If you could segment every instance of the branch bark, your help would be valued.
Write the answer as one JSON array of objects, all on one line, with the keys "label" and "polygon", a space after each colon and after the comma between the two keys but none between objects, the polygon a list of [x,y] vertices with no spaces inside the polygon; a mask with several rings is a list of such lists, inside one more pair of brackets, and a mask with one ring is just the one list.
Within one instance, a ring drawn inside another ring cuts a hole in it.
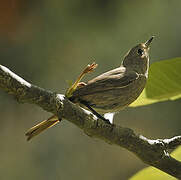
[{"label": "branch bark", "polygon": [[0,64],[0,88],[15,97],[16,100],[21,103],[30,103],[35,104],[47,111],[57,115],[59,118],[63,118],[73,123],[84,131],[84,133],[92,137],[101,139],[110,144],[115,144],[127,149],[135,154],[144,162],[149,165],[153,166],[181,180],[181,162],[177,160],[170,156],[167,150],[176,148],[179,145],[181,145],[181,136],[177,136],[169,139],[162,139],[152,140],[145,137],[137,134],[129,128],[125,128],[115,125],[110,125],[99,119],[94,115],[90,112],[70,102],[64,95],[49,91],[46,90],[31,84],[15,74],[5,67]]}]

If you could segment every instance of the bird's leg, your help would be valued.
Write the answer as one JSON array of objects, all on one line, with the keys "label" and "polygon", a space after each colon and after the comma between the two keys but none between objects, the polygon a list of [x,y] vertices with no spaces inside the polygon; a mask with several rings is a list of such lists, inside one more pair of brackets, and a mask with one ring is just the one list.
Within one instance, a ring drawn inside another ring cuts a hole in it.
[{"label": "bird's leg", "polygon": [[107,124],[111,124],[109,120],[109,119],[104,118],[104,117],[91,107],[91,105],[90,105],[85,101],[79,101],[84,105],[95,115],[99,118],[106,122]]},{"label": "bird's leg", "polygon": [[85,76],[85,74],[92,72],[98,65],[95,63],[90,64],[92,65],[87,65],[87,66],[82,72],[77,79],[73,85],[67,90],[65,96],[66,94],[66,97],[70,98],[71,97],[73,92],[78,88],[76,87],[83,85],[83,82],[80,83],[81,79]]}]

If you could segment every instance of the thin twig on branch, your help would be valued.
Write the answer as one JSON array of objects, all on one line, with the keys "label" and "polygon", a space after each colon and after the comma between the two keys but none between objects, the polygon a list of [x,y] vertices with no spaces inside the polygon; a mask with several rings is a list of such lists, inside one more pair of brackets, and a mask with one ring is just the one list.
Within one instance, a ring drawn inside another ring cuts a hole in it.
[{"label": "thin twig on branch", "polygon": [[15,97],[18,102],[23,103],[30,103],[35,104],[41,107],[45,110],[54,114],[56,114],[59,118],[63,118],[73,123],[83,130],[86,134],[92,137],[101,139],[105,141],[110,144],[115,144],[127,149],[137,155],[141,160],[147,164],[155,167],[181,180],[181,162],[177,160],[170,156],[167,150],[176,148],[179,145],[181,145],[181,136],[177,136],[170,139],[160,139],[154,140],[148,139],[144,136],[135,134],[134,131],[129,128],[125,128],[115,125],[110,125],[99,119],[94,115],[90,112],[76,105],[71,102],[63,95],[51,92],[31,84],[26,81],[12,72],[7,68],[1,65],[0,66],[0,88]]}]

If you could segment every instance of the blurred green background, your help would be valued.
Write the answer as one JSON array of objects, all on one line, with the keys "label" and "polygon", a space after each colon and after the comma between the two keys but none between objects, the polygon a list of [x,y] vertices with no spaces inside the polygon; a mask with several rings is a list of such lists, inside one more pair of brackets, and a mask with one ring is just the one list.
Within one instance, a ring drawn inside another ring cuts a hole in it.
[{"label": "blurred green background", "polygon": [[[111,0],[43,0],[37,1],[7,0],[1,1],[0,12],[0,64],[6,66],[28,81],[41,87],[57,92],[64,93],[68,86],[67,81],[74,80],[84,67],[89,63],[96,61],[99,65],[95,72],[87,76],[86,80],[108,70],[119,66],[126,52],[135,45],[146,40],[152,35],[156,36],[151,48],[151,63],[161,60],[181,56],[181,25],[180,21],[181,15],[181,1],[157,0],[148,1],[140,0]],[[47,119],[51,114],[44,111],[35,105],[25,104],[19,104],[10,96],[0,90],[0,117],[1,121],[0,132],[0,179],[5,180],[10,180],[14,179],[23,180],[30,180],[34,179],[45,180],[70,180],[75,179],[98,180],[102,179],[107,180],[125,180],[141,169],[147,166],[142,162],[133,154],[123,149],[114,145],[109,145],[102,141],[88,137],[78,128],[66,120],[29,142],[27,143],[24,135],[26,130],[42,120]],[[165,138],[180,134],[180,110],[181,100],[169,101],[138,108],[128,108],[115,116],[115,123],[123,126],[132,128],[138,133],[142,134],[149,138]]]}]

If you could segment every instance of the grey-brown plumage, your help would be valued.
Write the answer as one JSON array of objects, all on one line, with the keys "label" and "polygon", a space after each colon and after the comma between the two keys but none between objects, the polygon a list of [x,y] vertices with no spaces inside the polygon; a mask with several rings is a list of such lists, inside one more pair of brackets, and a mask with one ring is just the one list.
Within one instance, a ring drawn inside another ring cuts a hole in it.
[{"label": "grey-brown plumage", "polygon": [[102,74],[99,76],[89,81],[83,86],[75,90],[70,98],[70,100],[76,103],[85,108],[87,108],[87,105],[90,106],[99,113],[103,114],[110,112],[116,112],[126,107],[134,101],[136,100],[143,90],[146,84],[147,79],[148,75],[149,61],[149,55],[148,53],[150,44],[154,37],[151,37],[146,43],[142,43],[136,46],[129,51],[125,56],[121,66],[117,68]]}]

